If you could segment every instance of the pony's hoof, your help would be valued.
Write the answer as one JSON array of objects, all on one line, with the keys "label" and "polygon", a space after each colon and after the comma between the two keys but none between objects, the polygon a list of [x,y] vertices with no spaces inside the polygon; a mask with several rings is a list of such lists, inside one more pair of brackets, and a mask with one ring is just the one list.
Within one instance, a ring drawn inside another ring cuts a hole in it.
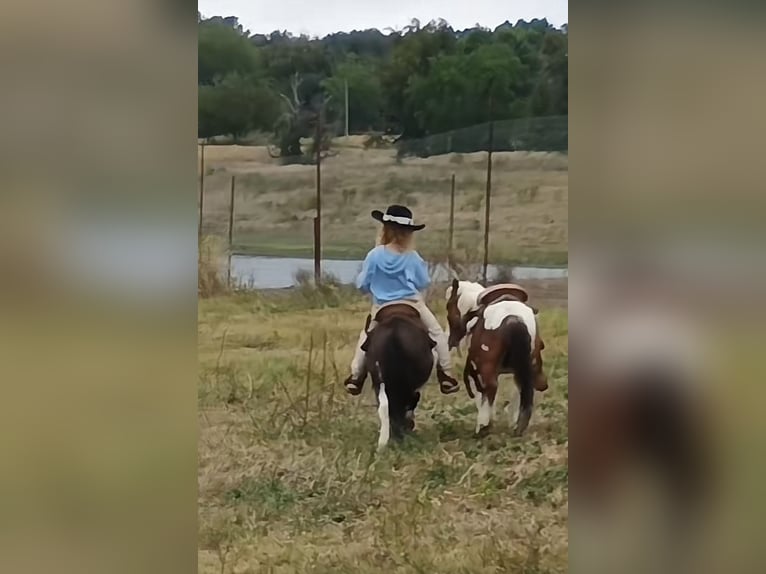
[{"label": "pony's hoof", "polygon": [[489,435],[490,429],[490,425],[488,425],[480,428],[475,431],[475,436],[478,438],[484,438]]},{"label": "pony's hoof", "polygon": [[520,437],[524,435],[525,429],[522,429],[517,426],[513,428],[512,432],[512,436],[515,437]]}]

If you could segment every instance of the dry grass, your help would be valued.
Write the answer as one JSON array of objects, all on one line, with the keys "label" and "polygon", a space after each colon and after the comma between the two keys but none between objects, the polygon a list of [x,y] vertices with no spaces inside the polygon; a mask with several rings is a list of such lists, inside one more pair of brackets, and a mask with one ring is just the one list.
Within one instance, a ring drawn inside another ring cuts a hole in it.
[{"label": "dry grass", "polygon": [[[414,158],[397,161],[394,149],[361,149],[361,139],[355,136],[335,144],[336,155],[323,162],[323,242],[327,253],[336,256],[359,257],[372,245],[375,230],[369,211],[396,202],[409,204],[428,227],[419,237],[421,249],[431,258],[445,256],[448,235],[450,176],[456,174],[455,244],[459,247],[481,244],[483,224],[486,153],[450,154],[424,159]],[[315,196],[315,166],[304,165],[280,166],[263,147],[209,146],[206,150],[206,173],[205,226],[212,232],[223,234],[227,226],[230,178],[237,175],[235,242],[238,250],[267,254],[306,254],[311,252]],[[561,263],[566,262],[568,211],[568,159],[566,155],[551,153],[502,152],[494,155],[493,188],[491,219],[491,260],[500,263],[526,262]]]},{"label": "dry grass", "polygon": [[199,247],[198,266],[198,296],[204,298],[222,294],[227,291],[227,287],[224,275],[222,273],[224,268],[225,258],[223,243],[220,239],[214,236],[204,236]]},{"label": "dry grass", "polygon": [[[550,392],[538,396],[535,414],[526,437],[511,439],[509,417],[501,412],[492,434],[481,440],[472,437],[476,408],[465,394],[444,398],[433,381],[427,386],[417,416],[417,435],[379,455],[374,453],[378,421],[369,387],[359,399],[346,396],[340,385],[367,308],[366,301],[346,294],[340,301],[335,294],[311,297],[302,289],[278,295],[240,294],[200,300],[198,329],[200,366],[199,511],[200,534],[199,571],[205,573],[374,573],[564,572],[567,568],[567,318],[563,309],[544,309],[540,317],[551,384]],[[509,397],[510,381],[502,381],[500,404]],[[443,319],[442,302],[431,305]]]}]

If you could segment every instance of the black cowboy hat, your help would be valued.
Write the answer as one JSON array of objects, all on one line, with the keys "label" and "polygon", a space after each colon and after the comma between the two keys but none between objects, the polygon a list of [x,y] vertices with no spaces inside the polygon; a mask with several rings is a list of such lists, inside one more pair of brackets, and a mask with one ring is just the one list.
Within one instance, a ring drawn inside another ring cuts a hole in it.
[{"label": "black cowboy hat", "polygon": [[412,211],[407,207],[399,205],[392,205],[387,208],[385,214],[379,210],[373,210],[371,213],[372,218],[384,224],[389,224],[414,231],[422,230],[426,224],[414,224]]}]

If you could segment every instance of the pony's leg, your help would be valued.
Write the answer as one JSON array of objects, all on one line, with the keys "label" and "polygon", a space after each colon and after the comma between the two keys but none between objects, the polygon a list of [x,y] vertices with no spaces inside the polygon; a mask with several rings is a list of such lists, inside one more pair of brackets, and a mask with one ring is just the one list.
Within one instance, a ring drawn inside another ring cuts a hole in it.
[{"label": "pony's leg", "polygon": [[379,451],[385,448],[389,442],[391,429],[390,424],[390,418],[389,403],[385,388],[385,383],[380,383],[378,391],[378,413],[380,421],[380,429],[378,441],[378,449]]},{"label": "pony's leg", "polygon": [[477,396],[478,415],[477,422],[476,433],[481,434],[484,429],[490,426],[492,418],[497,390],[497,375],[489,369],[482,369],[479,374],[482,390]]},{"label": "pony's leg", "polygon": [[416,391],[413,395],[413,400],[407,406],[405,412],[405,417],[406,425],[405,430],[409,432],[413,431],[415,427],[415,410],[419,402],[421,396],[420,392]]},{"label": "pony's leg", "polygon": [[532,378],[531,367],[515,372],[515,378],[519,391],[519,407],[516,424],[513,430],[513,436],[521,436],[529,425],[532,413],[534,397],[534,387]]},{"label": "pony's leg", "polygon": [[509,390],[510,396],[506,402],[505,410],[508,414],[512,424],[517,420],[519,413],[519,386],[514,376],[513,384],[506,385]]},{"label": "pony's leg", "polygon": [[478,390],[475,395],[475,400],[477,408],[477,420],[476,424],[475,433],[478,435],[485,426],[487,426],[489,421],[487,417],[483,407],[485,400],[484,394]]}]

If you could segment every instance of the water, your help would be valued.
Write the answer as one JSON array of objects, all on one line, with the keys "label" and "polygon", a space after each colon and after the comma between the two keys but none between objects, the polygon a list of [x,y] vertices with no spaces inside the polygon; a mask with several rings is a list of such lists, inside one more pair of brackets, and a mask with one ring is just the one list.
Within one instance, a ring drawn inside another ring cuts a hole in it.
[{"label": "water", "polygon": [[[295,283],[295,274],[299,271],[306,271],[313,274],[313,260],[306,258],[292,258],[234,255],[232,259],[232,277],[234,282],[262,289],[292,287]],[[329,260],[322,260],[322,271],[336,276],[342,283],[353,283],[361,268],[362,260]],[[519,280],[540,279],[562,279],[568,277],[568,268],[519,266],[512,268],[514,278]],[[439,267],[433,280],[446,282],[450,278],[446,269]],[[497,274],[497,267],[490,265],[488,269],[488,279],[492,280]]]}]

